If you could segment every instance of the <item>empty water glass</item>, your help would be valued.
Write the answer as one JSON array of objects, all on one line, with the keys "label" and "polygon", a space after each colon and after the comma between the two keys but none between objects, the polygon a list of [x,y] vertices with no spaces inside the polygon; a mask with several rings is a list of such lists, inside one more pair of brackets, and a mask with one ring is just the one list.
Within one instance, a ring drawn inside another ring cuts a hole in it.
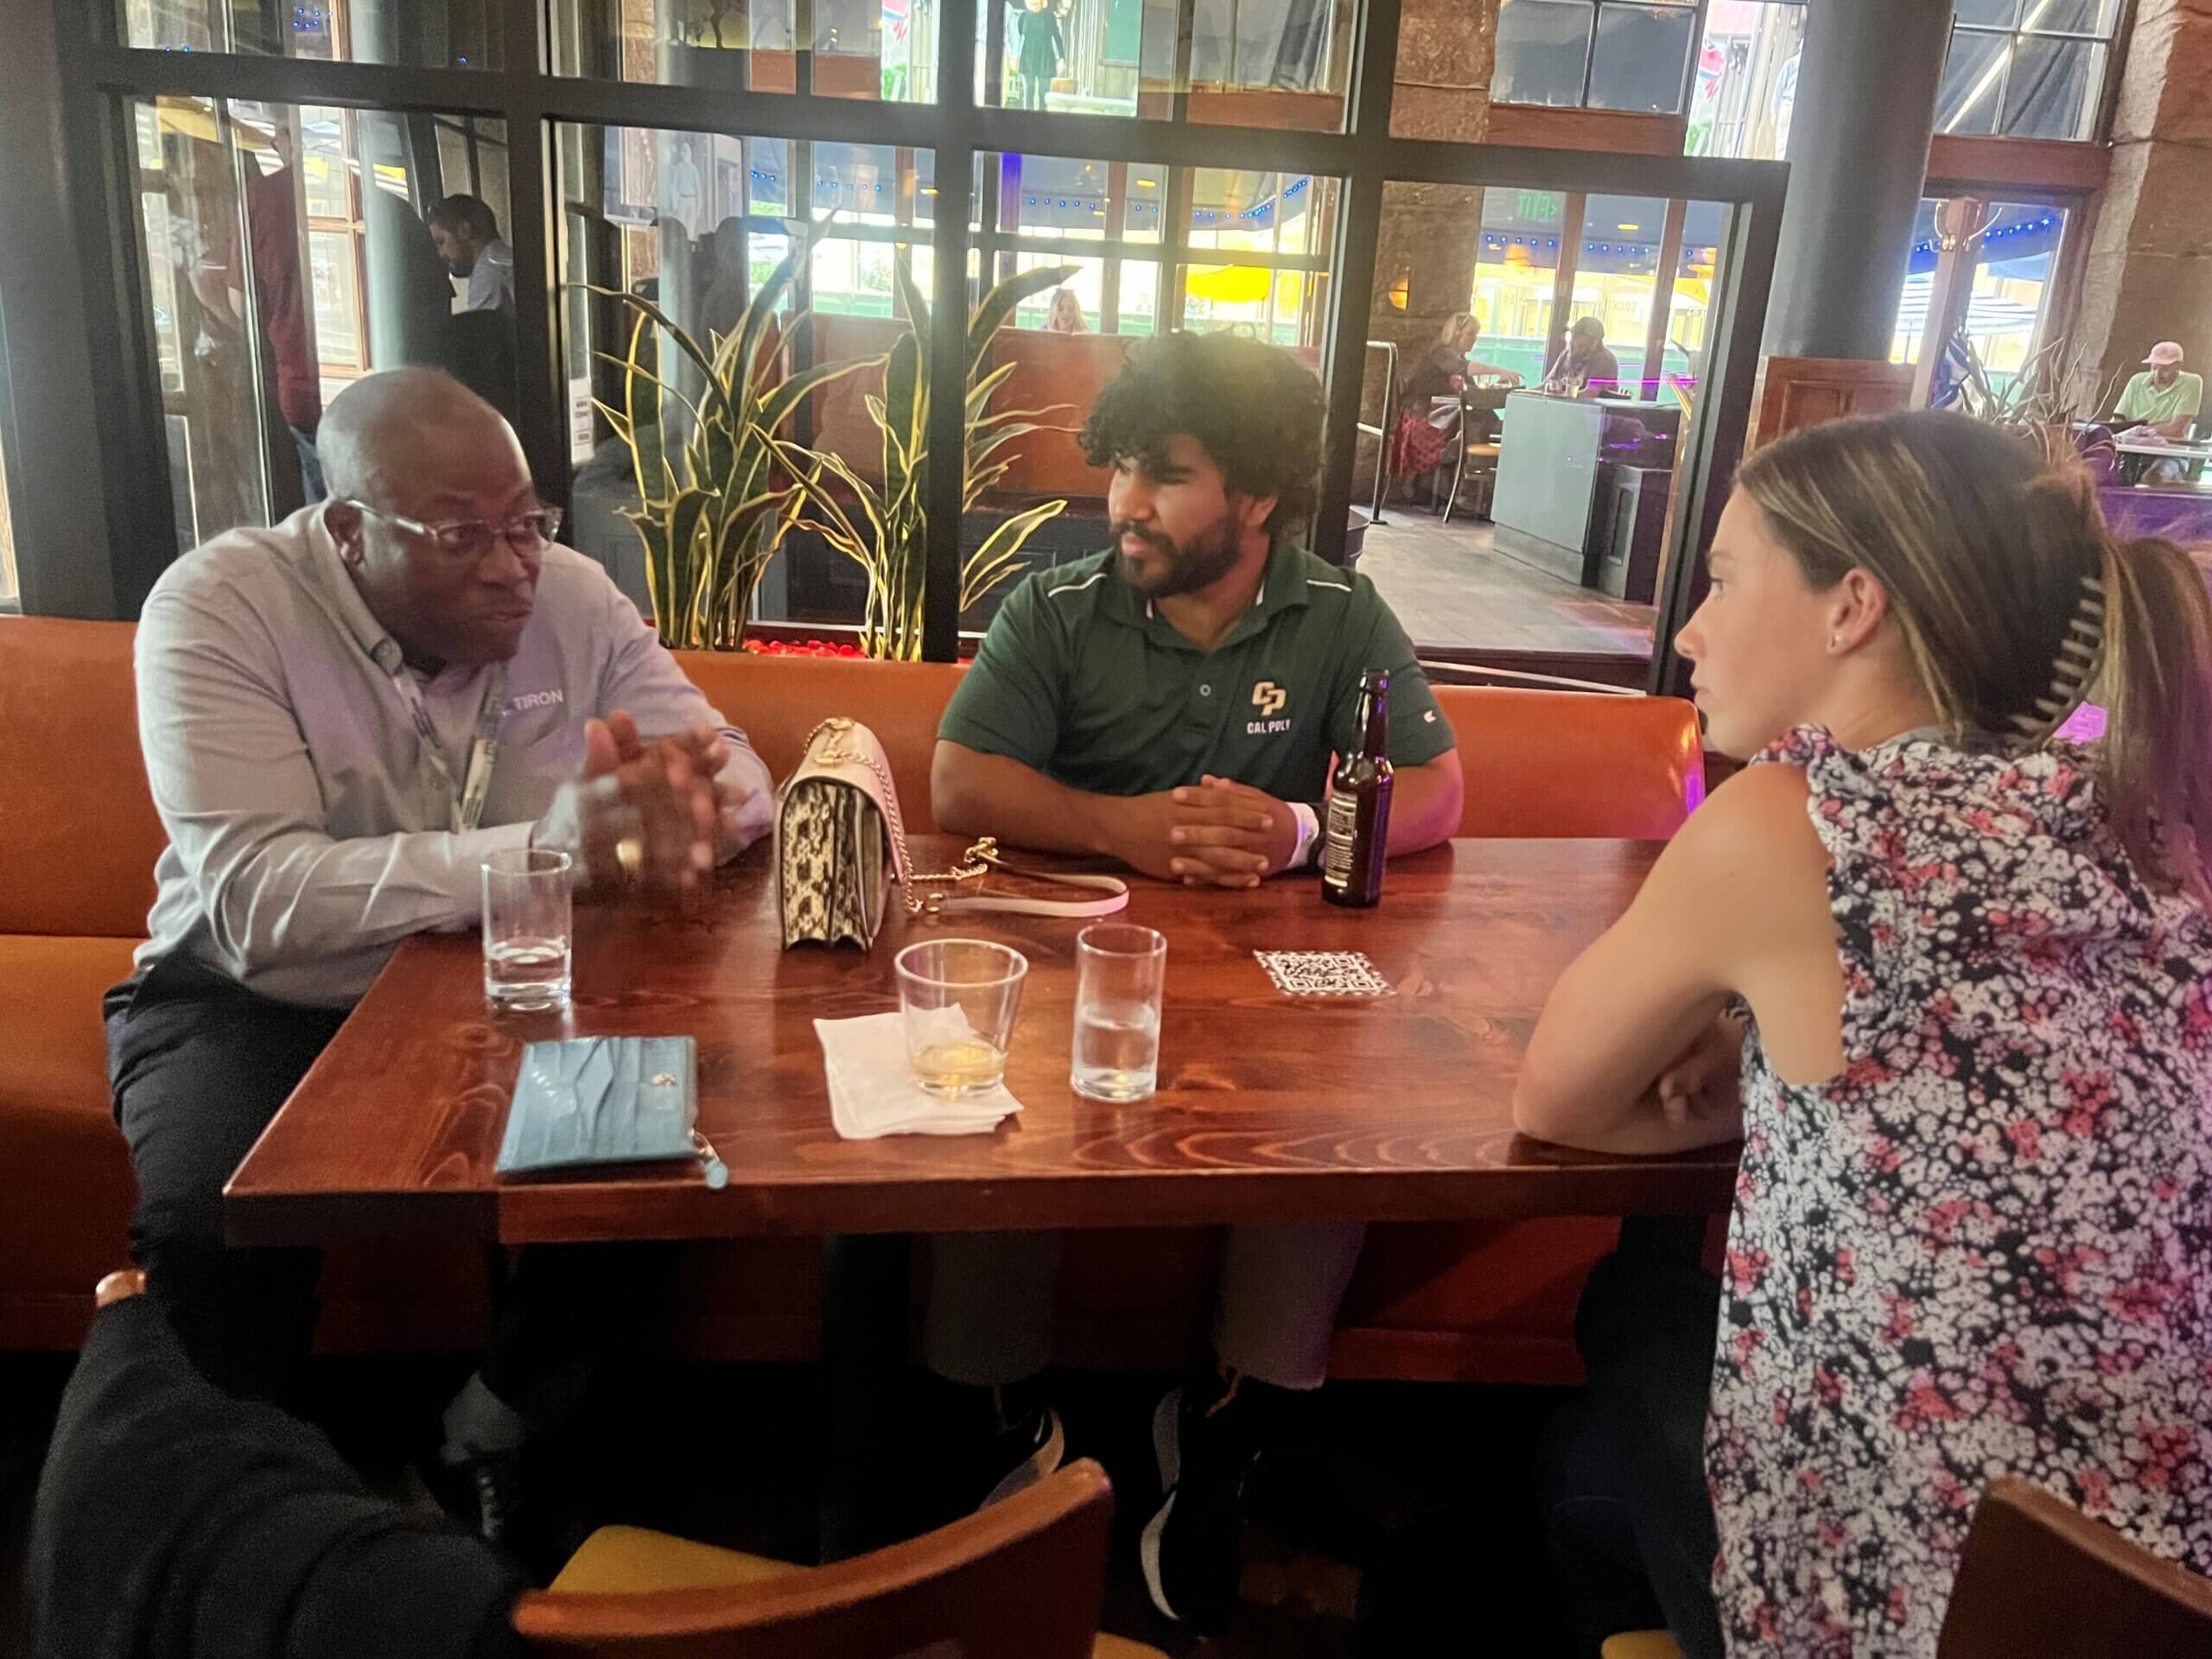
[{"label": "empty water glass", "polygon": [[1166,937],[1153,929],[1128,924],[1100,922],[1084,929],[1078,937],[1075,1030],[1071,1084],[1077,1092],[1092,1099],[1122,1103],[1146,1099],[1155,1091],[1166,947]]},{"label": "empty water glass", "polygon": [[1003,945],[975,939],[932,939],[905,948],[894,960],[909,1060],[924,1090],[953,1099],[985,1093],[1000,1086],[1029,963],[1020,953]]},{"label": "empty water glass", "polygon": [[534,848],[494,852],[482,865],[485,994],[496,1007],[516,1010],[542,1010],[566,1006],[571,992],[571,861],[568,854]]}]

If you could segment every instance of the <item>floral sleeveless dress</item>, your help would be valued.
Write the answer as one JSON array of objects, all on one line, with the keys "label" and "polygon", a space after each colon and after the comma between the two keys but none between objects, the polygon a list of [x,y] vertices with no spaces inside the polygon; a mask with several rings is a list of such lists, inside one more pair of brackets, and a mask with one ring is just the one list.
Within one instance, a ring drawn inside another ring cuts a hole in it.
[{"label": "floral sleeveless dress", "polygon": [[1745,1055],[1745,1140],[1725,1270],[1706,1456],[1721,1546],[1713,1578],[1731,1655],[1910,1659],[1932,1656],[1975,1501],[1998,1475],[2030,1478],[2158,1554],[2212,1573],[2212,920],[2190,899],[2149,892],[2113,835],[2083,751],[2066,745],[2018,760],[1910,736],[1855,753],[1805,727],[1759,758],[1806,771],[1813,821],[1834,862],[1829,885],[1846,982],[1843,1072],[1817,1087],[1782,1084],[1752,1032]]}]

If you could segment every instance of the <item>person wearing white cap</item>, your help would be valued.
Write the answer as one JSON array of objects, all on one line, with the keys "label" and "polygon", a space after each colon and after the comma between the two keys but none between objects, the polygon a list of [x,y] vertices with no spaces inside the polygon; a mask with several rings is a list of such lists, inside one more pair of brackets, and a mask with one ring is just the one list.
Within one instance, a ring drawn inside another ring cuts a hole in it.
[{"label": "person wearing white cap", "polygon": [[2115,405],[2115,425],[2124,423],[2168,441],[2185,441],[2202,408],[2203,385],[2202,375],[2183,371],[2183,350],[2178,343],[2168,341],[2155,346],[2145,360],[2145,370],[2131,378]]}]

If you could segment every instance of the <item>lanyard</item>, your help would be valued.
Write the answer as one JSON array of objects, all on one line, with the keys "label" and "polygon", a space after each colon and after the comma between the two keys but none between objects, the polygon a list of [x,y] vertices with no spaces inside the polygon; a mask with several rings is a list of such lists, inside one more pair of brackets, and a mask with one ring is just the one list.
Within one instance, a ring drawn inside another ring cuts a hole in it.
[{"label": "lanyard", "polygon": [[498,735],[506,703],[507,669],[503,664],[494,669],[470,752],[464,784],[456,788],[418,683],[404,665],[392,676],[395,686],[409,709],[417,734],[422,761],[436,777],[450,800],[450,830],[456,834],[474,830],[480,822],[499,747]]}]

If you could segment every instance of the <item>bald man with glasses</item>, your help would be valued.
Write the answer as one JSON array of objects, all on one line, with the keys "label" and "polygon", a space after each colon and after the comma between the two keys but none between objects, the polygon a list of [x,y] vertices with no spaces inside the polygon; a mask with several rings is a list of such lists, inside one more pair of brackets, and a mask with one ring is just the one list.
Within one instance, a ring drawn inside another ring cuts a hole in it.
[{"label": "bald man with glasses", "polygon": [[[226,1249],[220,1189],[398,944],[415,933],[467,929],[480,920],[481,865],[492,853],[543,846],[571,854],[580,889],[611,895],[692,886],[768,829],[770,774],[739,732],[709,705],[598,564],[555,542],[561,515],[539,502],[515,435],[496,411],[442,373],[410,368],[365,378],[334,401],[318,435],[331,498],[270,528],[231,531],[176,563],[146,601],[136,645],[138,713],[148,776],[170,842],[157,864],[158,894],[132,976],[105,998],[111,1084],[141,1188],[131,1230],[135,1256],[199,1369],[233,1393],[281,1400],[294,1391],[313,1333],[319,1260],[313,1251]],[[516,1467],[530,1431],[577,1395],[617,1309],[639,1305],[616,1256],[585,1249],[534,1253],[514,1274],[485,1364],[448,1411],[432,1482],[494,1540],[512,1516]]]}]

